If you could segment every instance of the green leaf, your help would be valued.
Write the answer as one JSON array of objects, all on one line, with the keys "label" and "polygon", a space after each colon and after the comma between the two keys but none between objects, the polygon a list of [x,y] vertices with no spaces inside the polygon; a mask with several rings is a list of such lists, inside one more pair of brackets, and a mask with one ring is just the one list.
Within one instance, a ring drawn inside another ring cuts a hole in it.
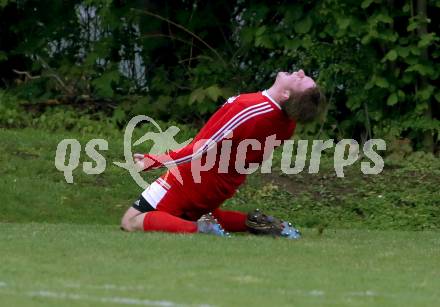
[{"label": "green leaf", "polygon": [[364,0],[361,4],[361,8],[364,9],[368,8],[371,4],[372,4],[373,0]]},{"label": "green leaf", "polygon": [[416,46],[412,45],[414,46],[412,46],[409,48],[411,53],[414,55],[418,56],[421,55],[422,50]]},{"label": "green leaf", "polygon": [[417,45],[420,48],[425,48],[432,44],[434,42],[439,40],[435,33],[429,33],[422,35],[420,38],[420,40]]},{"label": "green leaf", "polygon": [[415,79],[415,77],[411,74],[404,72],[401,78],[401,81],[405,84],[409,84],[414,83]]},{"label": "green leaf", "polygon": [[349,18],[338,18],[336,21],[338,25],[338,27],[342,30],[346,30],[350,24],[351,23],[351,19]]},{"label": "green leaf", "polygon": [[216,101],[217,101],[218,97],[221,96],[222,92],[220,88],[216,85],[214,85],[209,87],[205,90],[207,95],[211,100]]},{"label": "green leaf", "polygon": [[416,72],[423,76],[435,75],[435,71],[433,67],[431,66],[420,64],[411,65],[411,66],[404,71],[406,72]]},{"label": "green leaf", "polygon": [[371,42],[372,38],[372,35],[368,34],[364,36],[363,36],[361,40],[361,42],[363,45],[367,45]]},{"label": "green leaf", "polygon": [[313,23],[311,18],[310,15],[307,15],[307,17],[299,21],[294,24],[294,29],[297,33],[302,34],[309,32],[312,26],[312,22]]},{"label": "green leaf", "polygon": [[427,85],[422,89],[417,92],[417,96],[422,100],[425,101],[429,100],[432,95],[434,91],[434,87],[430,85]]},{"label": "green leaf", "polygon": [[9,4],[9,3],[16,2],[16,0],[0,0],[0,8],[2,8]]},{"label": "green leaf", "polygon": [[390,61],[395,61],[397,59],[398,55],[395,49],[390,50],[385,56],[385,60],[386,59]]},{"label": "green leaf", "polygon": [[87,56],[85,60],[84,61],[85,64],[88,65],[92,65],[96,64],[96,62],[98,59],[98,54],[94,52],[90,52]]},{"label": "green leaf", "polygon": [[359,96],[355,95],[351,95],[347,101],[347,106],[348,106],[350,110],[354,110],[360,107],[360,106],[362,102]]},{"label": "green leaf", "polygon": [[291,50],[295,50],[299,48],[302,44],[302,40],[294,38],[287,40],[284,46],[287,49]]},{"label": "green leaf", "polygon": [[271,37],[268,35],[260,35],[262,36],[257,36],[255,40],[255,46],[258,47],[264,47],[266,48],[271,49],[274,47],[272,41],[271,42]]},{"label": "green leaf", "polygon": [[171,103],[172,99],[172,97],[167,95],[161,95],[157,98],[156,103],[162,106],[167,106]]},{"label": "green leaf", "polygon": [[418,28],[419,24],[416,19],[412,18],[411,20],[410,18],[409,25],[407,27],[407,31],[410,32],[416,30]]},{"label": "green leaf", "polygon": [[387,88],[389,87],[389,83],[385,78],[376,76],[375,81],[375,85],[382,88]]},{"label": "green leaf", "polygon": [[396,93],[393,93],[388,97],[387,101],[387,105],[391,106],[396,104],[398,101],[398,97]]},{"label": "green leaf", "polygon": [[303,6],[301,5],[296,4],[292,5],[291,9],[285,11],[285,19],[288,23],[289,22],[295,21],[300,19],[303,13]]},{"label": "green leaf", "polygon": [[7,60],[8,59],[7,55],[8,54],[2,51],[0,51],[0,62],[3,61]]},{"label": "green leaf", "polygon": [[258,28],[255,33],[256,36],[261,36],[266,30],[266,26],[262,26]]},{"label": "green leaf", "polygon": [[92,81],[92,85],[94,85],[95,89],[100,96],[107,97],[112,97],[114,93],[112,87],[112,83],[115,82],[119,81],[120,77],[120,74],[118,70],[112,70],[107,72],[105,72],[101,77],[97,78]]},{"label": "green leaf", "polygon": [[124,110],[119,106],[114,110],[113,114],[112,119],[118,123],[125,121],[125,115],[126,115]]},{"label": "green leaf", "polygon": [[191,93],[189,97],[189,103],[190,105],[197,101],[199,103],[204,101],[206,95],[205,94],[205,90],[204,92],[203,88],[198,88],[191,92]]},{"label": "green leaf", "polygon": [[439,101],[440,103],[440,91],[437,91],[437,92],[434,96],[438,103]]},{"label": "green leaf", "polygon": [[376,21],[384,23],[388,23],[389,24],[393,23],[393,20],[391,16],[387,14],[383,13],[378,14],[375,18],[376,18]]},{"label": "green leaf", "polygon": [[400,101],[404,100],[405,98],[405,94],[402,90],[398,90],[397,94]]},{"label": "green leaf", "polygon": [[373,89],[373,87],[375,83],[375,79],[374,77],[366,83],[364,87],[365,90],[370,90],[372,87]]},{"label": "green leaf", "polygon": [[409,54],[409,48],[407,47],[400,47],[400,46],[396,48],[397,50],[398,55],[402,57],[402,58],[406,58]]},{"label": "green leaf", "polygon": [[248,44],[251,43],[254,38],[255,30],[254,28],[244,27],[240,32],[241,39],[244,44]]}]

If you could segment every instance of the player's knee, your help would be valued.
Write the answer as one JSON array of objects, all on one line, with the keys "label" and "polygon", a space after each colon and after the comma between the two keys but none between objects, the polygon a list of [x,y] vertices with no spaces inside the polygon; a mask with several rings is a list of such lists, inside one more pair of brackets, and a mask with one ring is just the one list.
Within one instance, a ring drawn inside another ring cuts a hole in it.
[{"label": "player's knee", "polygon": [[137,230],[134,224],[134,220],[133,222],[134,217],[135,217],[140,214],[140,212],[132,207],[130,207],[124,214],[121,220],[121,224],[120,226],[121,230],[127,231],[131,232]]},{"label": "player's knee", "polygon": [[120,226],[121,230],[127,231],[128,232],[132,232],[138,230],[135,227],[134,223],[132,222],[132,218],[129,218],[124,216],[121,221],[121,225]]}]

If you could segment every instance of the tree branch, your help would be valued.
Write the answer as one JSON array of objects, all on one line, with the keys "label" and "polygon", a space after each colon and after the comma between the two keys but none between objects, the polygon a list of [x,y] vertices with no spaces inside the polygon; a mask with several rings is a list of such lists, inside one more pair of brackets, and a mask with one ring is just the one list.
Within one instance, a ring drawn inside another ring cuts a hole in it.
[{"label": "tree branch", "polygon": [[215,54],[226,67],[226,63],[225,61],[217,51],[204,40],[196,34],[185,27],[177,23],[172,21],[169,19],[157,14],[151,12],[146,10],[135,9],[131,9],[137,11],[146,15],[151,16],[166,22],[173,25],[189,34],[199,41]]},{"label": "tree branch", "polygon": [[36,76],[32,76],[28,71],[19,71],[15,69],[12,69],[14,73],[21,75],[25,75],[26,77],[27,78],[32,80],[33,79],[37,79],[41,78],[41,75]]}]

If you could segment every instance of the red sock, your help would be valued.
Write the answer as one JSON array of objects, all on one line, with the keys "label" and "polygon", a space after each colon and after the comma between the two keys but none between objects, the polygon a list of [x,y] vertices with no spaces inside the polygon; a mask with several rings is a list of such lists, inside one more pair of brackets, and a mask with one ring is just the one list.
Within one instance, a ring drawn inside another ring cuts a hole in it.
[{"label": "red sock", "polygon": [[247,231],[247,228],[245,224],[247,214],[242,212],[216,209],[213,213],[214,216],[219,222],[226,231],[233,232],[242,232]]},{"label": "red sock", "polygon": [[197,227],[196,223],[189,221],[183,219],[172,215],[166,212],[162,211],[151,211],[146,214],[144,218],[143,225],[144,231],[156,231],[178,233],[192,233],[197,232]]}]

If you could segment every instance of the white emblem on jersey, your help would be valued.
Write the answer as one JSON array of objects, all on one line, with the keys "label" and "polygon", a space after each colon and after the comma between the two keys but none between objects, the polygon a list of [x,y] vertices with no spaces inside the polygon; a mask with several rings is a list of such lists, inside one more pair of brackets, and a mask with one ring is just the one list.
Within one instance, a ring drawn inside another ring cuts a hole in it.
[{"label": "white emblem on jersey", "polygon": [[236,99],[237,98],[239,97],[237,96],[233,96],[229,98],[228,98],[226,102],[224,103],[226,104],[233,103]]}]

